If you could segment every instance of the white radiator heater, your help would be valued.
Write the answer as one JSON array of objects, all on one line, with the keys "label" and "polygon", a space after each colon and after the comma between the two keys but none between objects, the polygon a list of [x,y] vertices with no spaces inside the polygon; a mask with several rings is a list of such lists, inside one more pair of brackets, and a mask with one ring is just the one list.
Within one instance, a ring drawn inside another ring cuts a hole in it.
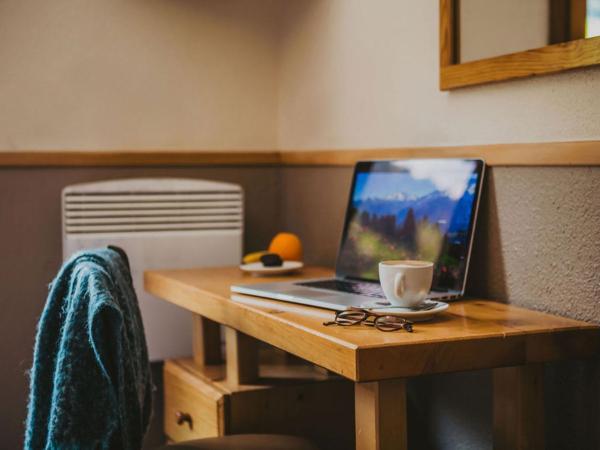
[{"label": "white radiator heater", "polygon": [[150,357],[152,361],[192,354],[192,322],[190,314],[182,309],[147,294],[143,287],[143,272],[147,269],[181,268],[234,265],[241,260],[243,232],[243,192],[240,186],[228,183],[189,179],[157,178],[153,179],[124,179],[74,185],[64,188],[62,193],[63,255],[65,260],[73,253],[83,249],[115,245],[124,249],[129,257],[134,285],[138,297],[144,324]]}]

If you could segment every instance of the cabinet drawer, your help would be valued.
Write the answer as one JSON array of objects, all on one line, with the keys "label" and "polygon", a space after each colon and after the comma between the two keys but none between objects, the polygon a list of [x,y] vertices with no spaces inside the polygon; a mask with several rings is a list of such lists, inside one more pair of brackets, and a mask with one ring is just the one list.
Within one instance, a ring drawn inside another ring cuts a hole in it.
[{"label": "cabinet drawer", "polygon": [[[263,377],[260,383],[252,385],[229,384],[225,378],[225,365],[200,367],[191,359],[166,360],[164,367],[165,433],[173,442],[234,434],[253,433],[269,433],[305,436],[315,441],[323,449],[354,449],[354,385],[349,381],[337,378],[330,378],[320,372],[311,378],[301,366],[261,366]],[[178,424],[178,419],[183,413],[190,419]]]},{"label": "cabinet drawer", "polygon": [[209,380],[204,380],[194,375],[181,366],[172,361],[166,361],[164,368],[164,430],[168,437],[175,442],[194,439],[224,435],[224,395],[222,391],[210,384]]}]

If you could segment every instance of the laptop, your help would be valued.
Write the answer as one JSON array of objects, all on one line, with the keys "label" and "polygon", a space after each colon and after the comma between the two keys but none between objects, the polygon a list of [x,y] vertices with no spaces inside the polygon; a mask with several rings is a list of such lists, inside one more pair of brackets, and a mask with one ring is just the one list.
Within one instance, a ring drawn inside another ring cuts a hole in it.
[{"label": "laptop", "polygon": [[358,162],[355,167],[339,250],[334,278],[281,282],[271,282],[248,285],[233,285],[232,292],[337,310],[344,310],[350,307],[385,307],[388,303],[379,283],[378,263],[383,260],[425,260],[434,262],[434,272],[431,292],[428,298],[435,300],[453,300],[461,297],[464,292],[485,165],[481,159],[415,159],[409,160]]}]

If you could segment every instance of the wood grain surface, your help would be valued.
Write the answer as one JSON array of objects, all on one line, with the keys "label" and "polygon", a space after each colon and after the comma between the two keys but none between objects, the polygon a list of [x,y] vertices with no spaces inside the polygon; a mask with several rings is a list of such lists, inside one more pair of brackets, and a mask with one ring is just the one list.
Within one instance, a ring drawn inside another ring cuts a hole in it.
[{"label": "wood grain surface", "polygon": [[[145,273],[145,287],[147,291],[176,305],[242,332],[355,381],[370,381],[426,374],[520,365],[565,359],[589,358],[597,356],[599,348],[599,328],[595,325],[488,300],[475,299],[452,302],[447,311],[428,323],[416,324],[414,333],[401,332],[383,333],[365,326],[346,327],[324,326],[323,322],[333,319],[334,311],[247,296],[234,296],[235,301],[230,299],[230,285],[235,284],[246,284],[266,281],[241,272],[237,267],[162,271],[149,271]],[[300,276],[268,278],[273,281],[332,276],[332,271],[324,268],[306,268]]]},{"label": "wood grain surface", "polygon": [[572,141],[562,142],[514,143],[426,147],[414,147],[315,149],[286,149],[278,151],[213,151],[201,150],[179,151],[170,150],[140,151],[0,151],[0,167],[55,167],[80,166],[84,167],[115,166],[284,166],[350,166],[360,160],[388,159],[437,158],[483,158],[489,166],[547,166],[600,165],[600,141]]}]

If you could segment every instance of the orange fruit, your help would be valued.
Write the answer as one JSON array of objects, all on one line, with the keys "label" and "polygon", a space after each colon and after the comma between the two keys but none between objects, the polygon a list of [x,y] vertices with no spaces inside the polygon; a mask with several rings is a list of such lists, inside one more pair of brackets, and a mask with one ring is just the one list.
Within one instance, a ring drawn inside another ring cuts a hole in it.
[{"label": "orange fruit", "polygon": [[285,232],[281,232],[276,235],[271,242],[268,249],[269,252],[278,254],[284,261],[302,261],[303,253],[302,244],[298,236],[294,234]]}]

